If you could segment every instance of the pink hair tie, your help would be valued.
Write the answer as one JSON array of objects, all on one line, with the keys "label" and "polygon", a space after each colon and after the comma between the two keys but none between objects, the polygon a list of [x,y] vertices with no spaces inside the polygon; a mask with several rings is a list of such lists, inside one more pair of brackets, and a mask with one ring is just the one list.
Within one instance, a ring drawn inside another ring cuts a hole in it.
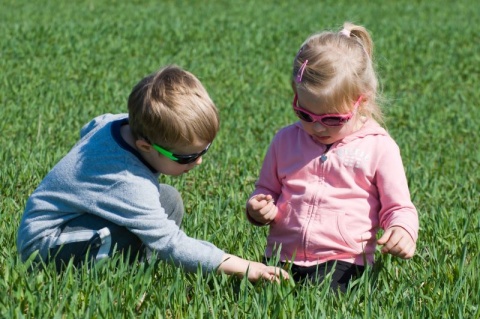
[{"label": "pink hair tie", "polygon": [[344,29],[341,30],[340,33],[348,37],[350,37],[351,33],[351,31],[344,28]]},{"label": "pink hair tie", "polygon": [[299,69],[296,77],[296,81],[297,83],[301,83],[303,75],[307,65],[308,61],[308,60],[309,59],[305,60]]}]

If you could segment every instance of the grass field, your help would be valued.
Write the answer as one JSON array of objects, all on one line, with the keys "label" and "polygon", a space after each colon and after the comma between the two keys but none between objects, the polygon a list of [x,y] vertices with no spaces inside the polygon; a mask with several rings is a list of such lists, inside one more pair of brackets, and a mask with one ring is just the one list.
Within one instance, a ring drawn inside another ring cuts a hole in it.
[{"label": "grass field", "polygon": [[[0,0],[0,212],[0,318],[337,318],[480,318],[480,215],[479,184],[480,140],[479,91],[480,59],[480,5],[468,0],[450,1],[289,1],[176,1],[48,1]],[[130,268],[112,261],[88,271],[71,269],[58,276],[52,268],[33,273],[26,272],[28,265],[20,263],[15,244],[16,232],[26,200],[48,171],[76,142],[81,126],[98,114],[126,112],[126,97],[137,80],[164,65],[174,63],[191,71],[201,79],[221,111],[222,129],[201,167],[180,178],[161,177],[161,181],[172,184],[181,190],[188,211],[182,227],[190,236],[211,241],[226,251],[251,259],[261,260],[267,229],[253,227],[244,219],[243,210],[248,195],[252,190],[267,146],[277,129],[296,120],[289,106],[292,95],[289,83],[291,63],[299,46],[308,35],[321,29],[336,29],[346,20],[365,25],[370,30],[375,43],[376,62],[382,85],[388,130],[400,146],[413,200],[419,210],[421,226],[416,256],[408,261],[378,254],[376,267],[368,271],[355,285],[357,289],[336,297],[323,286],[253,284],[228,276],[187,274],[165,263],[158,268]]]}]

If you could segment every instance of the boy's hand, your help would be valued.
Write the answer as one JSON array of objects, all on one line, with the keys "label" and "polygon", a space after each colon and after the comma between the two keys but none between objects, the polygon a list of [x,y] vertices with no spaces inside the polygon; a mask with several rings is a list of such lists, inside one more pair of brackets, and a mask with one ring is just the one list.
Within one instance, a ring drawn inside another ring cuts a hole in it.
[{"label": "boy's hand", "polygon": [[268,224],[272,222],[277,214],[278,210],[271,195],[258,194],[250,199],[247,203],[247,212],[251,218],[261,224]]},{"label": "boy's hand", "polygon": [[225,254],[222,262],[218,268],[219,271],[225,273],[229,275],[236,275],[242,278],[246,275],[248,276],[248,281],[255,282],[261,279],[274,282],[278,282],[282,279],[288,280],[289,276],[286,271],[278,267],[264,265],[263,263],[256,262],[248,260],[229,254]]},{"label": "boy's hand", "polygon": [[273,282],[280,282],[280,279],[289,279],[289,276],[287,272],[281,268],[272,266],[268,266],[258,262],[250,262],[248,272],[248,281],[255,282],[262,279]]},{"label": "boy's hand", "polygon": [[384,253],[389,253],[395,256],[400,257],[406,259],[412,258],[415,252],[416,246],[415,242],[407,231],[403,228],[399,226],[395,226],[388,228],[377,242],[379,245],[383,245],[381,252]]}]

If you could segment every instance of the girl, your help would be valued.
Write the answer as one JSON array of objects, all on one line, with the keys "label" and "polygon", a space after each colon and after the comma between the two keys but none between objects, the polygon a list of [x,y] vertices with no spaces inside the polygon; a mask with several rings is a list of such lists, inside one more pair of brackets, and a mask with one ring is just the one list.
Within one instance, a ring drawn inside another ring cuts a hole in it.
[{"label": "girl", "polygon": [[[383,123],[381,111],[377,103],[377,80],[372,61],[373,43],[367,30],[362,26],[346,23],[340,32],[321,32],[310,37],[303,43],[294,60],[292,86],[294,92],[292,108],[300,121],[282,129],[275,136],[266,155],[255,189],[247,203],[246,211],[249,221],[258,226],[269,225],[266,253],[267,259],[278,256],[282,263],[291,263],[294,280],[308,279],[321,282],[327,273],[332,273],[331,288],[346,291],[349,280],[362,274],[365,264],[373,264],[376,243],[383,245],[381,252],[407,259],[414,255],[418,231],[418,218],[416,209],[412,203],[398,146],[379,123]],[[385,230],[380,239],[376,240],[376,234],[379,227]]]}]

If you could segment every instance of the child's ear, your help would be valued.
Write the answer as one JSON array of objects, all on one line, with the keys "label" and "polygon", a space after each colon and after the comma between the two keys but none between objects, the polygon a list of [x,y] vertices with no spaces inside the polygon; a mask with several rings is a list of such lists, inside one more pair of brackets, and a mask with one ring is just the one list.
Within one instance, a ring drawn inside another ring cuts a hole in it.
[{"label": "child's ear", "polygon": [[143,139],[137,139],[135,142],[135,144],[138,150],[146,152],[150,152],[152,148],[151,144],[146,141]]}]

